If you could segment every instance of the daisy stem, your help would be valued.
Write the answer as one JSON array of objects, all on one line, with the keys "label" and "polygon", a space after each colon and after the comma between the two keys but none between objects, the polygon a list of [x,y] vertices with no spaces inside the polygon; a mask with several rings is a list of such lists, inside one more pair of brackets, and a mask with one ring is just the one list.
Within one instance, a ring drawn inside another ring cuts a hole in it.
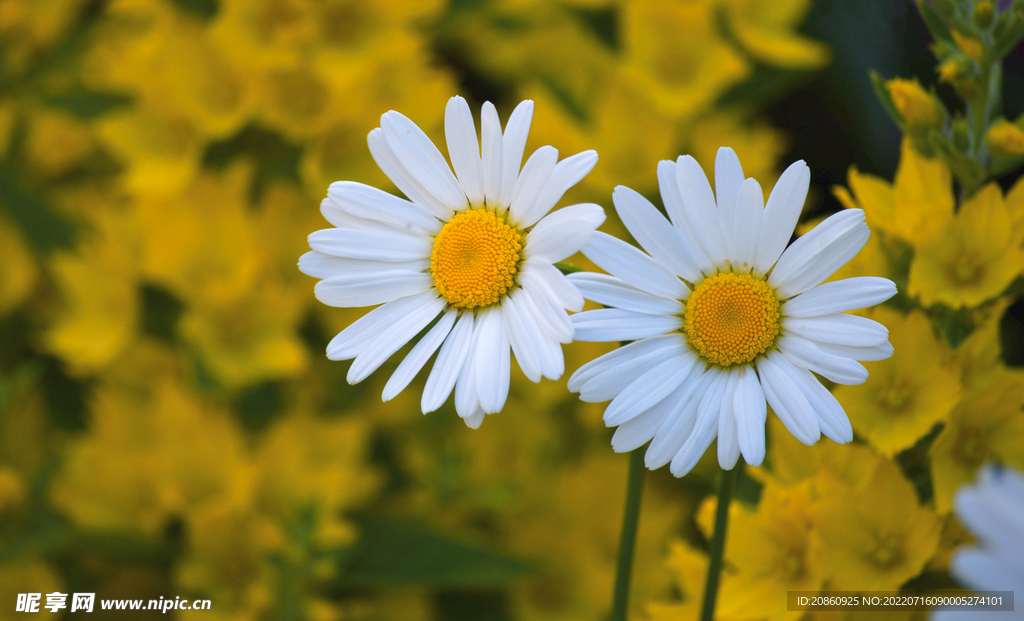
[{"label": "daisy stem", "polygon": [[728,524],[728,513],[733,494],[733,490],[736,478],[744,463],[740,460],[731,470],[723,470],[719,483],[718,498],[716,507],[715,526],[710,549],[710,556],[702,608],[701,621],[712,621],[714,617],[714,612],[717,596]]},{"label": "daisy stem", "polygon": [[627,617],[628,600],[636,536],[638,528],[644,466],[644,449],[640,448],[630,452],[630,460],[626,502],[620,541],[611,621],[625,621]]}]

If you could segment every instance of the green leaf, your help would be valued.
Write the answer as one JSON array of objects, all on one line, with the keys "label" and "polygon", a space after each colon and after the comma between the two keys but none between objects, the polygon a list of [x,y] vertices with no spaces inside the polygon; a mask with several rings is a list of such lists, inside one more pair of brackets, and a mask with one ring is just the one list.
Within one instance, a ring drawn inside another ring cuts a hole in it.
[{"label": "green leaf", "polygon": [[76,229],[72,222],[54,210],[42,196],[24,185],[21,179],[16,175],[7,162],[0,162],[0,206],[5,207],[13,219],[17,222],[30,245],[38,252],[42,253],[58,248],[70,248],[74,245]]},{"label": "green leaf", "polygon": [[362,535],[359,542],[351,552],[339,578],[341,588],[367,588],[403,585],[414,585],[434,588],[477,589],[502,585],[515,578],[531,573],[534,569],[526,562],[506,557],[494,551],[428,531],[416,525],[389,520],[368,520],[363,523]]},{"label": "green leaf", "polygon": [[917,5],[925,23],[931,33],[936,40],[943,40],[948,42],[952,42],[952,37],[944,19],[936,10],[933,6],[924,0],[918,0]]},{"label": "green leaf", "polygon": [[79,91],[63,94],[46,96],[43,101],[48,105],[65,111],[82,119],[93,119],[118,108],[130,105],[133,100],[131,96],[119,93],[87,91]]}]

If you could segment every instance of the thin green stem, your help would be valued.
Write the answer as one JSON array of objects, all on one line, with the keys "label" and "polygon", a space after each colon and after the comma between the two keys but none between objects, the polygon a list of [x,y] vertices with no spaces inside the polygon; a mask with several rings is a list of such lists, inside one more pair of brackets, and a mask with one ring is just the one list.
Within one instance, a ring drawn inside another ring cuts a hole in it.
[{"label": "thin green stem", "polygon": [[623,523],[621,532],[611,621],[626,621],[634,551],[639,518],[644,466],[644,448],[638,448],[630,453],[630,460],[627,493]]},{"label": "thin green stem", "polygon": [[734,468],[727,471],[723,471],[720,478],[716,511],[714,534],[711,543],[709,563],[702,608],[701,621],[710,621],[714,620],[714,613],[724,552],[728,521],[729,506],[732,499],[735,481],[740,470],[744,466],[741,459]]}]

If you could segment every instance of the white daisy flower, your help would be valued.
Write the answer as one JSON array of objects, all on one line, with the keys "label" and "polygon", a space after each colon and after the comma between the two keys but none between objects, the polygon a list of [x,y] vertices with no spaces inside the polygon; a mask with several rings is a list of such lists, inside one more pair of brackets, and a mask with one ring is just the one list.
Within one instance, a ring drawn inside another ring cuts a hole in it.
[{"label": "white daisy flower", "polygon": [[741,453],[748,464],[759,466],[765,455],[766,400],[795,438],[812,445],[823,434],[841,444],[853,438],[852,426],[839,403],[811,372],[842,384],[862,384],[869,374],[857,360],[880,360],[893,354],[886,328],[872,320],[843,313],[879,303],[896,294],[895,284],[884,278],[865,277],[820,284],[859,252],[870,236],[863,211],[852,209],[835,214],[786,248],[802,210],[811,176],[803,160],[792,164],[782,175],[765,206],[761,187],[753,178],[744,180],[741,164],[732,149],[721,148],[716,160],[717,199],[700,165],[690,155],[658,164],[660,191],[671,223],[643,196],[621,185],[615,189],[612,200],[625,226],[648,254],[607,234],[596,232],[582,252],[610,275],[577,272],[569,277],[587,299],[611,307],[573,315],[576,341],[634,341],[579,368],[569,380],[568,387],[587,402],[611,401],[603,414],[607,426],[618,426],[611,443],[617,452],[631,451],[652,440],[644,461],[652,470],[671,462],[671,472],[678,477],[690,471],[717,435],[720,466],[731,469]]},{"label": "white daisy flower", "polygon": [[597,204],[572,205],[548,214],[566,191],[586,176],[597,162],[597,153],[587,150],[558,162],[558,151],[549,145],[537,149],[520,169],[533,113],[533,101],[523,101],[513,112],[503,133],[494,105],[485,102],[481,114],[482,155],[471,110],[463,97],[452,97],[446,108],[445,133],[454,174],[442,154],[419,127],[399,112],[388,111],[368,137],[370,152],[381,169],[410,200],[356,182],[333,182],[320,209],[334,227],[309,235],[310,252],[299,258],[300,271],[322,280],[315,287],[316,298],[337,308],[379,305],[337,335],[326,348],[331,360],[354,359],[346,377],[353,384],[363,380],[424,329],[434,324],[401,362],[383,390],[383,401],[391,400],[407,386],[432,355],[439,350],[422,395],[421,408],[424,413],[437,410],[454,390],[456,411],[472,429],[480,426],[485,414],[499,412],[507,399],[510,379],[510,349],[529,380],[559,379],[565,368],[560,344],[572,341],[573,328],[566,310],[580,311],[585,303],[579,292],[553,264],[576,253],[606,217]]},{"label": "white daisy flower", "polygon": [[[950,560],[950,571],[964,586],[979,591],[1013,591],[1018,596],[1024,595],[1024,476],[1019,470],[987,464],[980,469],[976,484],[961,486],[954,499],[954,510],[958,519],[977,540],[976,545],[962,546],[955,551]],[[937,611],[932,614],[933,621],[959,619],[1024,618],[1019,603],[1014,603],[1017,613],[1009,612],[998,613],[979,611]]]}]

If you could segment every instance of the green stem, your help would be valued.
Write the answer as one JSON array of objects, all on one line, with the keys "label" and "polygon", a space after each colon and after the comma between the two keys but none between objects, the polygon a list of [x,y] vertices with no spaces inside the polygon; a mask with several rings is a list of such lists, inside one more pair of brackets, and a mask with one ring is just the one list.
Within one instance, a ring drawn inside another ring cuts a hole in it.
[{"label": "green stem", "polygon": [[638,448],[630,453],[630,461],[626,502],[620,541],[611,621],[626,621],[634,550],[639,518],[644,466],[644,448]]},{"label": "green stem", "polygon": [[723,557],[728,523],[728,513],[736,478],[743,465],[742,459],[733,469],[722,472],[719,483],[718,499],[716,509],[715,526],[710,551],[710,557],[702,607],[701,621],[713,621]]}]

